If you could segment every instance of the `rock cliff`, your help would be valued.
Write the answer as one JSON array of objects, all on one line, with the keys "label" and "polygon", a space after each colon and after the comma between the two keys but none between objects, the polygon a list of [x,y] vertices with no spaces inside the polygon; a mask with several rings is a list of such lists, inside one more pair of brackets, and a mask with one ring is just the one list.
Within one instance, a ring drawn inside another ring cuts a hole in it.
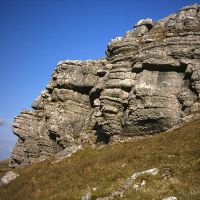
[{"label": "rock cliff", "polygon": [[121,137],[151,134],[167,130],[177,126],[186,121],[193,119],[199,109],[200,105],[199,97],[200,93],[200,5],[195,4],[181,9],[181,10],[157,22],[149,18],[141,20],[129,31],[123,37],[119,37],[111,41],[108,45],[105,58],[97,60],[88,60],[84,61],[70,60],[62,61],[58,63],[50,81],[46,88],[32,104],[33,111],[28,110],[22,111],[20,115],[15,118],[13,125],[13,131],[18,137],[18,141],[12,153],[11,160],[11,165],[16,166],[22,164],[28,164],[42,159],[59,152],[69,147],[74,146],[83,145],[88,143],[108,143]]}]

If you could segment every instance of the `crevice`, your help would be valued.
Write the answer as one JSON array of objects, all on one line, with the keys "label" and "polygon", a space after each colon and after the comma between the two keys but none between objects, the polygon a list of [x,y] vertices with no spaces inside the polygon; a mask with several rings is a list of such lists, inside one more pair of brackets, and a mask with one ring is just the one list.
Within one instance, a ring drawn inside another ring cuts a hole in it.
[{"label": "crevice", "polygon": [[109,135],[105,132],[101,126],[99,126],[96,124],[94,128],[96,131],[95,135],[97,136],[96,141],[96,143],[105,144],[109,144],[110,140],[110,135]]},{"label": "crevice", "polygon": [[153,25],[151,24],[145,24],[145,25],[147,28],[149,32],[153,27]]},{"label": "crevice", "polygon": [[101,70],[97,71],[96,75],[99,77],[104,77],[107,73],[107,71],[103,70],[99,71]]},{"label": "crevice", "polygon": [[57,134],[51,131],[50,133],[49,131],[49,138],[54,141],[56,141],[56,138],[59,136]]},{"label": "crevice", "polygon": [[[181,111],[185,112],[186,111],[187,113],[187,109],[191,107],[196,101],[198,98],[199,94],[198,96],[198,93],[194,87],[193,88],[191,83],[193,82],[191,79],[192,73],[186,72],[184,77],[183,80],[182,88],[184,91],[184,87],[185,88],[189,89],[192,93],[196,95],[196,100],[194,98],[194,101],[192,105],[188,106],[184,105],[184,99],[180,99],[178,95],[178,100],[182,107],[181,106]],[[180,94],[181,96],[181,93]]]},{"label": "crevice", "polygon": [[16,168],[14,167],[18,166],[22,164],[22,161],[16,159],[12,157],[11,156],[12,160],[10,161],[10,165],[8,165],[12,168]]},{"label": "crevice", "polygon": [[123,110],[123,114],[128,108],[128,104],[124,104],[123,106],[124,106]]},{"label": "crevice", "polygon": [[94,92],[90,93],[89,97],[90,101],[91,107],[94,107],[94,102],[96,98],[97,100],[100,96],[102,90],[98,90],[98,89]]},{"label": "crevice", "polygon": [[166,72],[172,72],[185,73],[187,66],[186,64],[182,64],[181,66],[175,66],[168,64],[154,65],[156,64],[143,63],[143,70],[153,71]]},{"label": "crevice", "polygon": [[129,93],[131,92],[132,86],[121,86],[121,89]]},{"label": "crevice", "polygon": [[132,68],[132,72],[135,73],[139,73],[143,71],[143,68]]},{"label": "crevice", "polygon": [[72,84],[68,84],[66,85],[57,85],[56,88],[61,89],[65,89],[72,90],[76,92],[79,92],[81,94],[89,95],[90,92],[93,87],[94,86],[77,86]]},{"label": "crevice", "polygon": [[60,150],[65,148],[60,142],[59,136],[60,138],[60,136],[54,132],[50,131],[49,133],[49,137],[55,146],[53,147],[55,151],[60,151]]},{"label": "crevice", "polygon": [[195,88],[193,88],[191,83],[193,82],[191,78],[192,74],[190,73],[185,73],[185,75],[183,79],[183,81],[187,81],[188,79],[189,83],[188,88],[196,95],[198,96],[198,93]]}]

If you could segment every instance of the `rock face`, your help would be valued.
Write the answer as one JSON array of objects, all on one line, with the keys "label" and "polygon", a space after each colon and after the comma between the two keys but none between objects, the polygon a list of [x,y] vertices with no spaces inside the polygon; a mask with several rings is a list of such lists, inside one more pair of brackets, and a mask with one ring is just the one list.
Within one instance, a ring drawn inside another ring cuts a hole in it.
[{"label": "rock face", "polygon": [[15,118],[13,125],[13,131],[19,138],[12,154],[12,160],[11,165],[28,164],[54,154],[74,145],[83,145],[88,142],[94,142],[94,137],[97,142],[109,143],[116,137],[120,137],[150,134],[167,130],[193,118],[199,109],[200,103],[199,99],[200,91],[200,5],[194,5],[185,7],[178,12],[156,22],[148,18],[141,20],[135,25],[133,29],[127,32],[124,37],[119,37],[111,41],[108,45],[106,52],[106,58],[97,60],[77,61],[68,60],[59,62],[46,89],[41,94],[32,104],[33,111],[22,111],[20,115]]}]

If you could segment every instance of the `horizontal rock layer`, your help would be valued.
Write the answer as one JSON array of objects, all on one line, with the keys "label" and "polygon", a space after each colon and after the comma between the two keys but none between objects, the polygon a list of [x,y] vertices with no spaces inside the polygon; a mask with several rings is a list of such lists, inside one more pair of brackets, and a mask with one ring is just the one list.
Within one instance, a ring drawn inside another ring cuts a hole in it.
[{"label": "horizontal rock layer", "polygon": [[22,111],[20,115],[15,118],[13,125],[13,131],[18,137],[18,141],[13,151],[11,165],[15,166],[23,164],[28,164],[42,159],[75,145],[84,145],[99,142],[107,143],[117,136],[130,136],[152,134],[158,132],[164,131],[177,126],[189,119],[193,118],[195,113],[199,110],[200,80],[200,6],[196,4],[194,5],[185,7],[175,14],[173,14],[157,22],[150,19],[141,20],[135,25],[133,29],[127,32],[124,37],[119,37],[113,40],[109,43],[106,51],[107,57],[103,59],[82,61],[67,60],[58,63],[50,81],[46,88],[32,104],[33,111]]}]

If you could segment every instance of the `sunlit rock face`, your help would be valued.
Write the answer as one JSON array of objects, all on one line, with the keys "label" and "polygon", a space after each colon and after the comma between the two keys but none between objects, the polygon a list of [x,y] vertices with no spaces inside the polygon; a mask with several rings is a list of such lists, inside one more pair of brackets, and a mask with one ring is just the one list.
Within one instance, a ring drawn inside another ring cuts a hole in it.
[{"label": "sunlit rock face", "polygon": [[108,45],[105,59],[82,61],[61,61],[57,66],[47,87],[36,100],[32,103],[33,111],[23,111],[19,116],[15,118],[13,125],[13,131],[19,138],[12,154],[12,160],[11,165],[15,166],[23,164],[28,164],[45,158],[71,146],[91,144],[97,142],[109,143],[117,136],[121,137],[151,134],[167,130],[179,126],[181,123],[195,118],[200,106],[199,98],[200,90],[200,5],[194,5],[183,8],[178,12],[156,22],[149,18],[141,20],[135,25],[133,29],[127,32],[124,37],[119,37],[111,41]]},{"label": "sunlit rock face", "polygon": [[98,74],[102,71],[107,69],[106,64],[106,60],[103,59],[98,61],[63,61],[58,64],[52,76],[52,78],[44,91],[42,91],[39,97],[32,103],[33,111],[22,111],[20,115],[15,118],[13,125],[13,131],[19,138],[17,143],[13,151],[11,165],[15,165],[28,164],[40,160],[42,160],[49,156],[59,152],[68,147],[71,147],[80,144],[83,139],[88,140],[88,135],[86,135],[88,129],[92,130],[92,126],[91,118],[93,110],[89,93],[92,88],[102,79]]}]

